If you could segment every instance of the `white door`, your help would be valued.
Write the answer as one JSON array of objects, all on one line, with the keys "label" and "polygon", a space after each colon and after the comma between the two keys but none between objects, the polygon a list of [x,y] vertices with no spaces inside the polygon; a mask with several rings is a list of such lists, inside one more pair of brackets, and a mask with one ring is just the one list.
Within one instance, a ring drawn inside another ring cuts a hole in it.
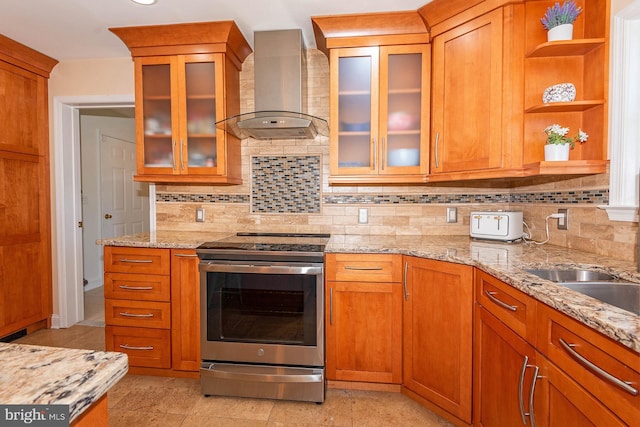
[{"label": "white door", "polygon": [[148,183],[134,182],[133,177],[136,171],[136,149],[135,142],[113,137],[106,135],[102,135],[100,146],[101,157],[102,215],[102,239],[144,232],[149,230],[149,188]]}]

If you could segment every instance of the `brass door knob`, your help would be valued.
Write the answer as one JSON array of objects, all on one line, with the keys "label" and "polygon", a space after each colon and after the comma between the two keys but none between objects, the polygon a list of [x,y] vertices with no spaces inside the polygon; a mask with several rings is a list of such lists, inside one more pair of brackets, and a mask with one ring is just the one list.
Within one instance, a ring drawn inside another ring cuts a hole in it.
[{"label": "brass door knob", "polygon": [[105,214],[104,218],[107,219],[111,219],[112,217],[112,215],[107,213],[108,214]]}]

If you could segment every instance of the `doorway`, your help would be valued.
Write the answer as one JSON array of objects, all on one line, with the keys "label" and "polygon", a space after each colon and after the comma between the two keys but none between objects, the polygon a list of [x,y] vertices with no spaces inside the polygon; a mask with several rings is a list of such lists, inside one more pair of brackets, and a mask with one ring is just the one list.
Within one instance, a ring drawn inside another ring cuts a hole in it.
[{"label": "doorway", "polygon": [[80,128],[81,183],[83,277],[83,295],[84,319],[79,324],[95,326],[104,326],[104,300],[102,246],[96,245],[96,240],[115,237],[121,235],[149,231],[149,187],[147,183],[133,182],[133,176],[136,170],[135,157],[135,128],[134,109],[130,107],[120,108],[79,108]]},{"label": "doorway", "polygon": [[[85,319],[84,306],[84,246],[99,250],[100,262],[93,261],[90,266],[102,269],[102,247],[95,244],[94,236],[89,239],[90,244],[85,245],[83,240],[84,220],[99,222],[102,214],[83,217],[81,139],[81,116],[104,114],[107,110],[132,109],[134,104],[133,95],[53,97],[53,120],[52,179],[54,187],[52,214],[53,278],[53,305],[52,328],[66,328]],[[149,207],[149,230],[155,230],[155,207],[152,202]],[[149,200],[155,199],[155,187],[152,183],[149,187]]]}]

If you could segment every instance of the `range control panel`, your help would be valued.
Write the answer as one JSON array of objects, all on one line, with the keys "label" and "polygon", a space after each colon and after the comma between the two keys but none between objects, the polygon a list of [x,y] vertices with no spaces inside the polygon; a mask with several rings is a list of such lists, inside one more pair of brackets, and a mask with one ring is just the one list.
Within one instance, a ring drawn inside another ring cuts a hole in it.
[{"label": "range control panel", "polygon": [[485,211],[481,212],[471,212],[470,219],[470,236],[474,238],[505,241],[514,241],[522,238],[523,232],[523,216],[522,212],[510,211]]}]

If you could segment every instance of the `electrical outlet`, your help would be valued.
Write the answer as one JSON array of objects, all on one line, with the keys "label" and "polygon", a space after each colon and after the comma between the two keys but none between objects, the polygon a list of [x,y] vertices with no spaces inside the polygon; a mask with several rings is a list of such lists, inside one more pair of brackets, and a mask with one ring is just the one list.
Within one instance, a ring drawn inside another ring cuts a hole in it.
[{"label": "electrical outlet", "polygon": [[457,208],[455,207],[447,207],[446,210],[446,222],[449,223],[457,223]]},{"label": "electrical outlet", "polygon": [[558,214],[562,215],[562,217],[558,218],[557,227],[558,230],[568,230],[568,209],[558,209]]},{"label": "electrical outlet", "polygon": [[358,223],[361,224],[367,224],[368,222],[368,209],[366,208],[359,208],[358,213]]},{"label": "electrical outlet", "polygon": [[205,209],[203,208],[196,208],[196,212],[195,221],[198,222],[205,222]]}]

